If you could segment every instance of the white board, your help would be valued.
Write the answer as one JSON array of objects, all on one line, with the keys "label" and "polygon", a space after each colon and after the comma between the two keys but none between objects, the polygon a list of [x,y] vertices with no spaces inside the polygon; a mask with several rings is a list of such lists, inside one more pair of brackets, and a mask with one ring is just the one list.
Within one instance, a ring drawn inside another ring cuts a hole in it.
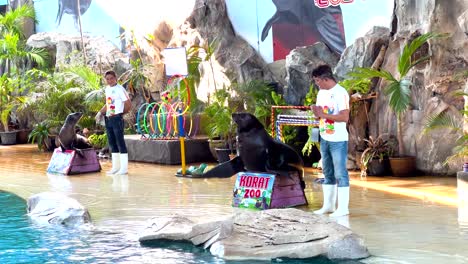
[{"label": "white board", "polygon": [[168,48],[164,49],[162,53],[164,57],[165,68],[167,77],[168,76],[179,75],[187,76],[188,75],[188,71],[186,51],[185,47],[181,47],[179,48]]}]

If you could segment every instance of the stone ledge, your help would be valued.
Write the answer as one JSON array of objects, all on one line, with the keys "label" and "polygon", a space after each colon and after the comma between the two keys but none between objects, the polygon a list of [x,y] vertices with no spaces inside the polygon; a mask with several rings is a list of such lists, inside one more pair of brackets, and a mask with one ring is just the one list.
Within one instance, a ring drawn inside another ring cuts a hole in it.
[{"label": "stone ledge", "polygon": [[[137,161],[171,165],[176,165],[181,164],[181,160],[180,143],[179,139],[167,140],[144,140],[138,135],[125,135],[125,141],[128,151],[128,156],[130,161]],[[185,158],[187,163],[204,162],[214,160],[209,150],[208,142],[206,138],[197,138],[193,139],[185,139]]]},{"label": "stone ledge", "polygon": [[150,220],[147,227],[140,236],[139,241],[144,245],[149,246],[163,241],[166,245],[171,241],[186,241],[209,250],[215,256],[228,260],[271,260],[277,258],[287,258],[304,259],[323,256],[329,259],[360,259],[369,257],[369,253],[363,239],[351,230],[332,221],[327,217],[318,215],[292,208],[286,209],[273,209],[261,211],[239,210],[234,214],[220,219],[207,219],[176,215],[161,217],[156,217]]}]

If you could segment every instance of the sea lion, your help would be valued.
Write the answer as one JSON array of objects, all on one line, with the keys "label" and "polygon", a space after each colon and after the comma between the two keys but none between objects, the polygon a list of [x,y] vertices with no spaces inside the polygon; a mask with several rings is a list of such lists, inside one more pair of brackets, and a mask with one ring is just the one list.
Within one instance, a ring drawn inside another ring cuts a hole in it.
[{"label": "sea lion", "polygon": [[66,150],[76,150],[88,148],[93,147],[89,143],[88,139],[83,136],[77,134],[75,128],[82,115],[81,111],[80,112],[72,113],[68,115],[66,119],[64,124],[60,130],[58,137],[58,142],[63,152]]},{"label": "sea lion", "polygon": [[249,113],[232,113],[233,120],[237,125],[237,134],[239,155],[235,158],[229,161],[220,164],[214,168],[199,176],[202,177],[230,177],[241,171],[264,172],[268,172],[277,173],[281,175],[287,175],[291,171],[298,171],[302,180],[303,172],[303,161],[300,155],[291,147],[281,142],[274,140],[266,131],[264,127],[256,117]]},{"label": "sea lion", "polygon": [[282,172],[296,170],[302,173],[303,167],[303,161],[300,155],[290,146],[279,141],[274,140],[267,132],[264,127],[256,117],[249,113],[232,113],[233,120],[237,125],[237,131],[239,155],[241,158],[246,170],[250,171],[271,172],[269,171]]}]

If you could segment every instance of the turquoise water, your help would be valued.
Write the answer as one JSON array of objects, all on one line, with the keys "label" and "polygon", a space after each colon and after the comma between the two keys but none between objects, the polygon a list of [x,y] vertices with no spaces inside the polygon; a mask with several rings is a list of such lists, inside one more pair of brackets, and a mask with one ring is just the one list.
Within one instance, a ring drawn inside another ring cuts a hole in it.
[{"label": "turquoise water", "polygon": [[[337,263],[322,259],[294,260],[254,261],[227,261],[214,257],[207,251],[187,243],[163,243],[141,246],[136,239],[131,239],[124,233],[113,231],[103,231],[98,228],[91,230],[67,228],[54,226],[39,226],[31,222],[27,216],[26,203],[23,199],[13,194],[0,191],[0,263],[137,263],[221,263],[241,263],[245,264],[268,263]],[[360,263],[349,261],[345,263]]]}]

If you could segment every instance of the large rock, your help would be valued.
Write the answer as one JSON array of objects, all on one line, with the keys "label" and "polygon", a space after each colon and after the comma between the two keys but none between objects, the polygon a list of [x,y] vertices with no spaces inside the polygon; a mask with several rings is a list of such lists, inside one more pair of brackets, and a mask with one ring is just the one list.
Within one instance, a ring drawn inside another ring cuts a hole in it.
[{"label": "large rock", "polygon": [[235,32],[228,16],[225,0],[196,0],[193,11],[184,24],[174,30],[174,34],[169,46],[181,46],[190,47],[195,45],[207,47],[209,43],[217,43],[213,46],[215,50],[211,60],[201,65],[202,71],[201,80],[197,92],[198,98],[203,101],[207,101],[206,95],[213,93],[216,88],[220,88],[224,85],[229,86],[231,82],[243,82],[253,80],[263,80],[266,82],[277,82],[265,62],[252,46]]},{"label": "large rock", "polygon": [[[334,70],[335,76],[340,80],[349,78],[348,73],[357,67],[371,67],[374,63],[382,47],[388,45],[390,38],[390,29],[383,27],[374,27],[364,36],[356,39],[354,43],[346,48]],[[368,115],[367,113],[372,102],[371,100],[365,100],[363,101],[356,101],[352,106],[351,116],[348,127],[349,133],[349,139],[348,148],[351,153],[364,150],[366,146],[363,140],[367,138]],[[349,155],[348,169],[359,169],[359,157],[355,155]]]},{"label": "large rock", "polygon": [[87,209],[74,199],[67,196],[61,193],[49,192],[44,192],[31,196],[27,202],[28,216],[34,221],[40,224],[47,224],[77,227],[91,222],[91,218]]},{"label": "large rock", "polygon": [[334,70],[335,76],[340,80],[348,78],[347,74],[355,68],[358,67],[371,67],[375,60],[380,50],[383,45],[387,46],[390,39],[390,29],[383,27],[374,27],[364,36],[356,39],[354,43],[346,48],[341,56],[340,60]]},{"label": "large rock", "polygon": [[287,103],[291,105],[302,105],[311,85],[311,73],[313,69],[320,65],[325,64],[335,67],[339,60],[339,55],[333,52],[323,43],[320,42],[310,46],[299,47],[291,51],[290,54],[286,56],[286,67],[287,75],[286,80],[288,84],[284,91],[284,97]]},{"label": "large rock", "polygon": [[[48,50],[54,66],[59,69],[64,65],[75,64],[83,64],[83,49],[80,36],[69,35],[53,32],[42,32],[30,36],[27,41],[27,46],[35,48],[42,48]],[[83,39],[86,55],[86,64],[94,69],[98,73],[103,73],[108,70],[114,70],[119,74],[129,69],[130,65],[127,56],[123,53],[111,42],[103,37],[85,37]]]},{"label": "large rock", "polygon": [[219,220],[206,220],[189,218],[182,216],[178,216],[155,218],[151,220],[149,225],[140,237],[140,242],[145,243],[154,242],[160,240],[188,241],[196,245],[200,245],[206,248],[210,247],[210,252],[214,255],[226,259],[246,260],[247,259],[268,260],[276,258],[310,258],[322,255],[330,259],[359,259],[368,257],[369,253],[362,238],[355,234],[351,230],[332,221],[325,217],[316,215],[296,209],[274,209],[263,211],[240,211],[234,215]]}]

